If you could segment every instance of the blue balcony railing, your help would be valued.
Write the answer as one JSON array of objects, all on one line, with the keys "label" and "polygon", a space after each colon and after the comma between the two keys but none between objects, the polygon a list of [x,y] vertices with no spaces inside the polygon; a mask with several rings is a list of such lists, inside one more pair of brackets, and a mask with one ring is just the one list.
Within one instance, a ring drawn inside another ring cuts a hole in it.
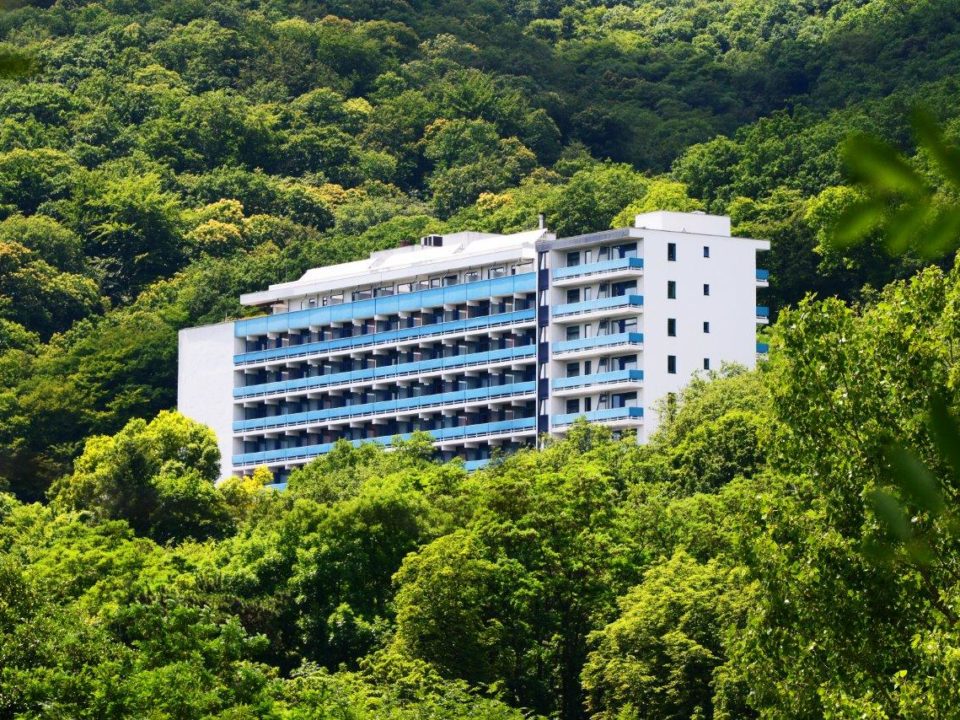
[{"label": "blue balcony railing", "polygon": [[474,471],[484,467],[490,463],[490,458],[474,460],[469,460],[464,462],[464,468],[468,471]]},{"label": "blue balcony railing", "polygon": [[759,318],[769,318],[769,308],[765,306],[756,306],[756,316]]},{"label": "blue balcony railing", "polygon": [[465,303],[471,300],[478,300],[529,293],[536,290],[536,273],[525,273],[517,275],[383,297],[329,306],[269,315],[236,321],[234,331],[236,337],[249,337],[305,329],[311,326],[324,326],[333,323],[393,315],[403,312]]},{"label": "blue balcony railing", "polygon": [[643,259],[636,257],[626,257],[574,266],[557,268],[552,271],[553,280],[558,280],[575,277],[594,275],[626,269],[643,269]]},{"label": "blue balcony railing", "polygon": [[498,362],[534,357],[536,350],[535,344],[522,346],[407,363],[296,379],[251,385],[233,389],[234,398],[241,398],[293,392],[344,384],[353,384],[453,368],[493,364]]},{"label": "blue balcony railing", "polygon": [[553,427],[572,424],[579,418],[583,417],[590,422],[599,422],[612,420],[642,418],[643,416],[643,407],[621,407],[619,408],[612,408],[582,413],[572,413],[552,416],[551,420]]},{"label": "blue balcony railing", "polygon": [[557,354],[567,352],[612,346],[643,344],[643,333],[629,332],[578,339],[558,342],[553,345],[553,352]]},{"label": "blue balcony railing", "polygon": [[394,343],[429,336],[439,336],[460,333],[468,330],[514,324],[535,320],[536,314],[535,309],[517,311],[464,319],[345,338],[307,343],[280,348],[248,352],[234,356],[234,364],[247,364],[278,359],[288,359]]},{"label": "blue balcony railing", "polygon": [[764,342],[756,342],[756,352],[759,354],[767,354],[769,350],[769,345]]},{"label": "blue balcony railing", "polygon": [[534,381],[519,383],[515,383],[391,400],[273,416],[246,420],[234,421],[233,429],[238,432],[319,423],[327,421],[378,415],[441,405],[458,404],[474,401],[488,400],[500,397],[534,394],[536,385]]},{"label": "blue balcony railing", "polygon": [[765,282],[769,280],[769,270],[763,269],[756,269],[756,280],[759,281]]},{"label": "blue balcony railing", "polygon": [[[530,417],[511,420],[461,426],[428,431],[434,441],[445,441],[520,432],[534,429],[536,425],[536,417]],[[333,449],[335,442],[313,445],[232,455],[233,466],[253,465],[286,460],[295,460],[315,457],[326,453]],[[352,440],[354,447],[369,441],[388,447],[393,441],[394,435],[375,438]],[[408,433],[396,436],[403,440],[409,439],[412,434]]]},{"label": "blue balcony railing", "polygon": [[626,369],[610,372],[555,379],[552,384],[554,391],[568,388],[599,385],[621,382],[643,381],[643,371],[638,369]]},{"label": "blue balcony railing", "polygon": [[643,295],[626,295],[620,296],[594,299],[575,303],[562,304],[553,308],[552,313],[553,317],[569,316],[587,313],[598,310],[632,306],[643,307]]}]

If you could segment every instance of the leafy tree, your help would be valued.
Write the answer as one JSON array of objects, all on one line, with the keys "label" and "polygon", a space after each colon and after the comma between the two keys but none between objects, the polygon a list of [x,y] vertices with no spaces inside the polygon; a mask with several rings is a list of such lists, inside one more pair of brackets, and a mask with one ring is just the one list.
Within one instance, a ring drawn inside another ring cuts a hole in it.
[{"label": "leafy tree", "polygon": [[137,532],[161,541],[191,537],[200,539],[221,534],[229,528],[229,519],[223,498],[212,485],[219,474],[219,454],[215,438],[210,430],[176,413],[164,411],[151,422],[132,420],[114,437],[96,437],[88,440],[72,474],[57,482],[50,490],[54,505],[61,508],[87,510],[97,519],[124,518]]},{"label": "leafy tree", "polygon": [[725,660],[723,644],[724,628],[736,623],[743,614],[746,597],[738,592],[736,575],[725,570],[715,562],[700,564],[680,549],[668,560],[647,570],[642,582],[619,600],[621,616],[592,636],[597,647],[590,655],[583,674],[591,717],[601,720],[608,718],[706,718],[714,716],[714,695]]}]

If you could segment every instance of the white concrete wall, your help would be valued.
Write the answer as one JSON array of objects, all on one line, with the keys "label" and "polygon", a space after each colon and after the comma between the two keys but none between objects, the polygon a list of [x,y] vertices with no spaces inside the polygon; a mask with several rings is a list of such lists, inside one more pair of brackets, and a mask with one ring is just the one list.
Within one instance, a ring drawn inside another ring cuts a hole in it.
[{"label": "white concrete wall", "polygon": [[[659,401],[669,393],[679,393],[697,371],[703,373],[703,359],[709,357],[711,370],[719,370],[723,362],[734,362],[753,368],[756,361],[756,251],[768,245],[764,242],[713,235],[649,230],[643,242],[644,272],[644,309],[643,322],[644,344],[644,439],[648,439],[656,430],[659,420],[656,410]],[[678,296],[672,300],[667,297],[667,280],[676,280]],[[667,372],[667,355],[677,356],[677,373],[672,375]],[[676,318],[676,337],[668,337],[667,318]],[[668,245],[671,241],[677,248],[676,262],[667,261]],[[710,334],[703,333],[703,321],[710,321]],[[703,258],[704,245],[710,247],[710,258]],[[703,295],[704,283],[710,284],[710,296]]]},{"label": "white concrete wall", "polygon": [[233,321],[218,324],[186,329],[179,331],[178,374],[178,410],[192,419],[210,426],[216,434],[221,454],[221,479],[232,474],[231,458],[233,453],[232,424],[233,420],[233,357],[236,345]]}]

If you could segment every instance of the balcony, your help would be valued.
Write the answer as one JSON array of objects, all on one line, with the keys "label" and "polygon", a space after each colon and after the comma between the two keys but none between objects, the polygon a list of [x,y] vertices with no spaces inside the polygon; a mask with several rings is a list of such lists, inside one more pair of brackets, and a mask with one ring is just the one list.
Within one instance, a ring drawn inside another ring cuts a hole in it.
[{"label": "balcony", "polygon": [[[439,429],[428,431],[436,443],[448,443],[475,438],[487,439],[494,437],[506,436],[513,437],[535,434],[536,417],[508,420]],[[233,455],[232,462],[235,467],[247,467],[259,465],[278,466],[301,464],[313,458],[327,453],[335,447],[335,443],[320,444]],[[388,446],[393,442],[393,436],[377,437],[350,441],[355,447],[367,442]],[[397,436],[403,440],[409,439],[412,433]]]},{"label": "balcony", "polygon": [[497,401],[532,397],[536,387],[535,381],[523,382],[383,401],[252,419],[235,421],[233,425],[234,434],[273,433],[293,428],[371,420],[383,417],[392,418],[404,415],[419,415],[421,411],[433,407],[435,411],[474,404],[485,404]]},{"label": "balcony", "polygon": [[763,269],[756,269],[756,283],[757,287],[769,287],[769,270]]},{"label": "balcony", "polygon": [[600,391],[606,392],[636,389],[637,384],[641,383],[643,379],[643,371],[638,369],[628,369],[610,372],[555,379],[552,383],[552,397],[567,397],[590,394]]},{"label": "balcony", "polygon": [[756,306],[756,324],[769,324],[769,308],[765,306]]},{"label": "balcony", "polygon": [[756,351],[757,355],[764,356],[768,354],[769,350],[769,345],[764,342],[756,342]]},{"label": "balcony", "polygon": [[532,344],[477,353],[465,354],[353,371],[342,372],[234,388],[233,393],[234,398],[247,400],[269,396],[301,394],[322,388],[329,390],[339,385],[353,389],[360,385],[398,380],[408,376],[415,378],[441,374],[460,368],[492,367],[527,363],[521,361],[533,361],[537,348]]},{"label": "balcony", "polygon": [[406,344],[416,344],[425,337],[431,340],[443,337],[480,335],[493,328],[506,329],[510,326],[534,323],[536,316],[535,308],[507,313],[502,313],[370,334],[245,353],[234,356],[234,364],[238,366],[250,366],[275,362],[283,362],[303,358],[335,355],[379,347]]},{"label": "balcony", "polygon": [[584,322],[597,318],[612,318],[636,315],[643,311],[643,295],[624,295],[612,297],[599,298],[581,302],[556,305],[551,312],[552,319],[559,324]]},{"label": "balcony", "polygon": [[604,355],[621,350],[641,350],[643,346],[643,334],[636,332],[620,333],[558,342],[553,345],[553,356],[557,359],[585,358]]},{"label": "balcony", "polygon": [[475,300],[522,295],[536,291],[536,274],[531,272],[522,274],[388,296],[329,306],[280,313],[235,321],[234,332],[237,337],[253,337],[306,329],[312,326],[323,326],[338,322],[346,322],[426,309],[460,304]]},{"label": "balcony", "polygon": [[596,279],[611,280],[641,276],[643,268],[643,259],[636,257],[628,257],[580,265],[557,268],[552,271],[552,285],[556,287],[563,287],[591,282]]},{"label": "balcony", "polygon": [[554,430],[571,425],[580,418],[584,418],[589,422],[596,422],[615,427],[634,427],[642,423],[643,407],[622,407],[618,408],[612,408],[583,413],[574,413],[551,416],[551,425]]}]

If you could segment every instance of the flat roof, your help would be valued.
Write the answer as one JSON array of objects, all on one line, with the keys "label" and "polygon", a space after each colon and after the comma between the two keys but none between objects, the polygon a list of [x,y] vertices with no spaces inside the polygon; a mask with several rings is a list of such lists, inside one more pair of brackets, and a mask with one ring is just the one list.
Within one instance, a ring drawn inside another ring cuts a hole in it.
[{"label": "flat roof", "polygon": [[417,244],[372,253],[367,259],[309,269],[299,280],[270,285],[268,290],[241,295],[240,302],[245,305],[261,305],[310,294],[359,286],[376,284],[492,263],[535,259],[537,242],[552,236],[545,228],[510,234],[499,234],[467,231],[442,235],[442,245],[434,246]]}]

